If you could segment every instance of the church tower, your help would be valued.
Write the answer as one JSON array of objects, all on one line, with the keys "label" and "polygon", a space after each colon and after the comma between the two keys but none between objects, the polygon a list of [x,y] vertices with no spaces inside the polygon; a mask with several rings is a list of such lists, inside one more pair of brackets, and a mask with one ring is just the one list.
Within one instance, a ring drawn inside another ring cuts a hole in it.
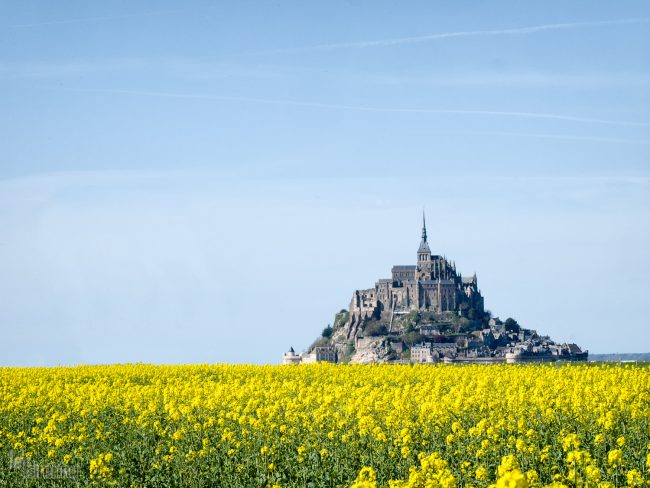
[{"label": "church tower", "polygon": [[417,252],[417,256],[416,279],[422,281],[432,279],[432,257],[430,249],[428,245],[426,228],[425,215],[423,210],[423,224],[421,241]]}]

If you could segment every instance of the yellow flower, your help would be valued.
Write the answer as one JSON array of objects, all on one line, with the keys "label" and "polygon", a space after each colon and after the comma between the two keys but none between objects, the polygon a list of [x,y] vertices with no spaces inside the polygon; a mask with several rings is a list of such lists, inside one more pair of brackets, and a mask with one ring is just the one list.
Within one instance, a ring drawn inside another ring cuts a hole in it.
[{"label": "yellow flower", "polygon": [[519,464],[516,458],[512,455],[508,455],[503,457],[500,465],[498,468],[498,476],[501,477],[507,473],[511,471],[518,470],[519,468]]},{"label": "yellow flower", "polygon": [[628,472],[626,477],[627,481],[627,486],[632,487],[636,487],[644,485],[644,480],[642,475],[639,470],[633,469]]},{"label": "yellow flower", "polygon": [[354,482],[351,486],[351,488],[376,488],[377,484],[376,483],[377,476],[375,470],[371,467],[363,467],[358,474]]},{"label": "yellow flower", "polygon": [[538,482],[539,480],[539,475],[537,471],[533,470],[530,470],[526,472],[526,477],[529,484],[534,484]]},{"label": "yellow flower", "polygon": [[619,449],[615,449],[608,452],[608,463],[613,466],[617,466],[622,464],[623,460],[622,451]]},{"label": "yellow flower", "polygon": [[515,469],[506,472],[501,475],[497,481],[496,488],[527,488],[529,485],[526,477],[519,469]]},{"label": "yellow flower", "polygon": [[566,436],[562,441],[562,447],[565,452],[570,450],[579,448],[581,444],[578,435],[573,433]]},{"label": "yellow flower", "polygon": [[601,474],[600,469],[596,466],[592,465],[588,465],[585,469],[585,473],[588,480],[594,482],[598,482],[601,478]]},{"label": "yellow flower", "polygon": [[106,454],[99,454],[96,458],[91,460],[89,465],[89,469],[90,475],[92,479],[106,479],[110,477],[112,473],[112,469],[108,465],[112,458],[111,452]]},{"label": "yellow flower", "polygon": [[566,457],[567,463],[572,465],[577,464],[583,464],[587,463],[591,461],[591,456],[588,451],[582,450],[574,450],[567,453],[567,459]]}]

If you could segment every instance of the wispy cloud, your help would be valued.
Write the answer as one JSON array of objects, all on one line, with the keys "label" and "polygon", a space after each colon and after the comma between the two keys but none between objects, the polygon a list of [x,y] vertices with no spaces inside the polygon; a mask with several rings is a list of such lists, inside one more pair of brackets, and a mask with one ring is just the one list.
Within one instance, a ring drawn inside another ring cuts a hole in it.
[{"label": "wispy cloud", "polygon": [[164,58],[130,57],[119,57],[104,59],[77,59],[54,61],[0,62],[0,78],[8,79],[23,78],[33,79],[46,78],[58,78],[77,77],[81,75],[103,75],[107,73],[153,74],[157,76],[170,76],[176,78],[196,80],[207,80],[237,78],[278,79],[285,76],[278,68],[258,64],[254,66],[246,66],[190,59],[168,57]]},{"label": "wispy cloud", "polygon": [[188,12],[188,9],[178,10],[170,10],[138,13],[117,15],[110,15],[64,19],[26,23],[10,25],[7,27],[12,28],[26,28],[57,25],[96,22],[127,19],[152,16],[165,15]]},{"label": "wispy cloud", "polygon": [[516,35],[523,35],[555,30],[563,30],[579,28],[634,24],[643,24],[650,23],[650,18],[629,18],[623,19],[559,23],[501,29],[461,31],[438,33],[417,36],[358,41],[321,44],[299,47],[268,50],[260,52],[265,54],[316,51],[325,51],[341,49],[358,49],[402,45],[428,42],[453,38]]},{"label": "wispy cloud", "polygon": [[505,137],[513,137],[532,138],[587,142],[593,142],[611,144],[642,145],[650,145],[650,140],[632,139],[589,136],[578,136],[558,134],[532,133],[527,133],[500,131],[460,131],[458,132],[449,132],[449,134],[466,135],[477,135]]},{"label": "wispy cloud", "polygon": [[69,60],[56,62],[54,61],[39,61],[12,63],[0,62],[0,78],[61,78],[78,76],[84,74],[104,74],[113,72],[136,71],[152,68],[144,60],[133,58],[123,58],[121,59],[89,60]]},{"label": "wispy cloud", "polygon": [[103,59],[74,59],[51,61],[0,62],[0,79],[16,79],[69,78],[84,75],[103,75],[107,73],[154,74],[161,76],[202,81],[221,79],[248,78],[254,79],[279,80],[305,79],[311,77],[322,79],[324,75],[338,82],[386,86],[415,85],[419,86],[472,87],[478,86],[521,87],[596,88],[626,87],[635,88],[647,88],[650,84],[650,74],[629,72],[609,73],[600,72],[579,74],[575,73],[520,71],[509,72],[473,71],[463,73],[435,72],[406,74],[380,73],[323,73],[279,65],[265,64],[243,65],[188,58],[176,58],[119,57]]},{"label": "wispy cloud", "polygon": [[586,73],[582,74],[553,72],[505,72],[501,73],[469,71],[465,73],[451,73],[393,74],[353,74],[341,75],[344,80],[354,83],[371,84],[389,86],[398,86],[402,85],[467,87],[484,86],[509,87],[530,87],[587,88],[605,88],[618,87],[645,88],[650,86],[650,74],[642,73]]},{"label": "wispy cloud", "polygon": [[468,115],[509,117],[543,119],[594,124],[599,124],[638,127],[650,127],[650,122],[643,122],[603,119],[552,113],[517,111],[450,109],[404,108],[380,107],[339,104],[332,104],[315,102],[279,99],[270,99],[250,97],[240,97],[200,94],[129,90],[109,89],[81,89],[73,91],[154,97],[205,100],[226,101],[291,106],[325,109],[370,112],[401,113],[451,115]]}]

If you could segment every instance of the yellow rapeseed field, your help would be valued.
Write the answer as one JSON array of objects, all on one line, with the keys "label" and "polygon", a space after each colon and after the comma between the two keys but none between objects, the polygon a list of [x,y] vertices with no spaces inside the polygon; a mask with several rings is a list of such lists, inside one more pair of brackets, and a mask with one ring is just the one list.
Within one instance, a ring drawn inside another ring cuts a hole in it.
[{"label": "yellow rapeseed field", "polygon": [[339,366],[325,364],[306,366],[251,366],[217,365],[167,366],[129,365],[44,368],[0,368],[0,486],[114,486],[125,487],[162,486],[257,486],[452,487],[456,486],[497,487],[577,486],[582,487],[650,486],[650,369],[635,366],[469,365],[464,366],[398,365]]}]

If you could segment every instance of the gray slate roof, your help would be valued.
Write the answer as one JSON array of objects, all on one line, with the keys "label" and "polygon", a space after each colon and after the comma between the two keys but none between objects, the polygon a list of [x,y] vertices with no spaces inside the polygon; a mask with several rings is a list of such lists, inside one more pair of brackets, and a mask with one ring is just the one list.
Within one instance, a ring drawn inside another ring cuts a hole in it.
[{"label": "gray slate roof", "polygon": [[439,281],[441,285],[445,285],[454,284],[454,280],[449,279],[451,280],[439,280],[441,281],[435,280],[423,280],[420,282],[424,285],[434,285],[438,284]]},{"label": "gray slate roof", "polygon": [[424,253],[422,252],[429,253],[431,252],[427,242],[423,239],[420,244],[418,251],[418,253]]}]

